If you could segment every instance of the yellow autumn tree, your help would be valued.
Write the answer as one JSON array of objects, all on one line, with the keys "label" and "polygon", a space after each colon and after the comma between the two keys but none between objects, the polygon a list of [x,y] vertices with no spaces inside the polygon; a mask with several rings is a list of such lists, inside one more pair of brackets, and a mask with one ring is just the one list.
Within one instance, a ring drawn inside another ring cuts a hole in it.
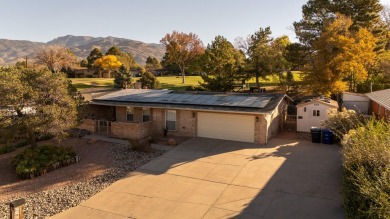
[{"label": "yellow autumn tree", "polygon": [[326,95],[333,94],[346,90],[355,91],[357,83],[364,81],[368,75],[368,69],[374,64],[376,55],[374,51],[377,40],[369,31],[364,28],[354,31],[349,30],[352,24],[351,19],[341,15],[337,15],[337,18],[333,21],[325,24],[325,29],[314,44],[315,51],[312,64],[308,71],[306,79],[313,93],[321,93]]},{"label": "yellow autumn tree", "polygon": [[110,78],[111,76],[111,71],[119,69],[119,68],[122,64],[117,58],[116,56],[112,55],[106,55],[98,59],[94,62],[94,66],[101,68],[108,71],[109,75]]}]

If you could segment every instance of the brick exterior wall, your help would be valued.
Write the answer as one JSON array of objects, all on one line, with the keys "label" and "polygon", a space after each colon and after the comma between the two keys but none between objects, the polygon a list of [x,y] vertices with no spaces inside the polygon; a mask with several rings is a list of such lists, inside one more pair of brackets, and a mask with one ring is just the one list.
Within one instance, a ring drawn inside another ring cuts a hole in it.
[{"label": "brick exterior wall", "polygon": [[[177,110],[176,113],[176,131],[172,131],[167,134],[177,136],[191,137],[195,137],[196,135],[196,128],[197,130],[196,121],[196,112],[187,110]],[[193,112],[195,115],[195,117],[193,117]]]},{"label": "brick exterior wall", "polygon": [[127,114],[126,107],[117,107],[119,106],[115,107],[116,109],[116,121],[119,122],[127,122]]},{"label": "brick exterior wall", "polygon": [[[134,122],[127,122],[126,107],[118,107],[112,108],[104,106],[95,106],[93,107],[95,115],[106,115],[106,119],[110,114],[114,114],[110,111],[115,111],[116,121],[111,123],[111,136],[126,139],[139,139],[147,137],[151,137],[156,139],[160,139],[164,136],[165,122],[165,115],[166,109],[151,108],[151,121],[143,123],[142,120],[142,107],[134,107]],[[283,103],[278,106],[273,115],[254,115],[259,119],[255,124],[255,129],[254,144],[266,144],[271,137],[277,134],[280,126],[281,118],[280,113],[285,105],[284,100]],[[197,111],[187,110],[176,110],[176,131],[172,131],[168,132],[168,136],[172,136],[193,137],[197,136]],[[81,127],[92,132],[96,132],[95,121],[93,120],[85,120]]]},{"label": "brick exterior wall", "polygon": [[266,144],[267,142],[267,121],[265,117],[265,115],[257,115],[258,121],[255,121],[255,130],[254,143],[257,144]]},{"label": "brick exterior wall", "polygon": [[157,139],[161,139],[164,135],[165,121],[165,110],[163,109],[159,109],[155,108],[151,110],[152,120],[153,125],[152,126],[152,136]]},{"label": "brick exterior wall", "polygon": [[126,139],[141,139],[151,137],[152,131],[152,123],[150,120],[149,122],[141,123],[136,123],[116,122],[112,122],[111,125],[111,136],[114,137]]}]

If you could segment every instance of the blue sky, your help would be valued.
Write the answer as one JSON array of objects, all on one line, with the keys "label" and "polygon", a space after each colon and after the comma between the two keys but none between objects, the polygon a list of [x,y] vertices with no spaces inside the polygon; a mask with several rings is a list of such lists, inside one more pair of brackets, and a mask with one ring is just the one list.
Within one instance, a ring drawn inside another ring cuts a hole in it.
[{"label": "blue sky", "polygon": [[[222,35],[233,42],[236,37],[254,33],[260,27],[270,26],[274,36],[288,35],[294,41],[295,35],[291,29],[293,21],[298,21],[301,17],[301,8],[308,0],[167,0],[162,1],[154,0],[96,0],[92,1],[79,0],[0,0],[0,38],[46,42],[60,36],[68,35],[109,36],[122,37],[150,43],[158,43],[165,34],[174,30],[185,32],[193,32],[199,35],[205,45],[213,40],[216,35]],[[385,4],[390,4],[390,0],[381,0]]]}]

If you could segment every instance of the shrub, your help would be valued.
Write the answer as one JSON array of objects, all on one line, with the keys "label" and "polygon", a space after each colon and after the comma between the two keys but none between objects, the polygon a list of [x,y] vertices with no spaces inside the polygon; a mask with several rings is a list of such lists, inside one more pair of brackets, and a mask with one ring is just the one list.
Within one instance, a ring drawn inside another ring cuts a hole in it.
[{"label": "shrub", "polygon": [[344,107],[340,113],[337,109],[329,109],[328,112],[329,119],[325,121],[321,121],[321,125],[333,131],[337,137],[341,138],[351,130],[359,127],[364,125],[365,120],[364,119],[361,115],[356,114],[356,112],[352,110],[346,110]]},{"label": "shrub", "polygon": [[146,73],[143,73],[140,79],[140,81],[142,85],[143,88],[146,87],[149,89],[154,89],[159,88],[161,87],[160,83],[157,79],[153,74],[154,73],[148,72],[144,72]]},{"label": "shrub", "polygon": [[371,119],[364,125],[354,130],[350,130],[344,137],[342,141],[343,149],[343,191],[345,208],[348,218],[390,218],[390,127],[388,123]]},{"label": "shrub", "polygon": [[12,164],[15,168],[18,175],[23,178],[28,178],[29,174],[38,175],[44,173],[50,170],[59,165],[66,166],[68,161],[76,156],[76,153],[72,149],[68,147],[63,147],[46,145],[33,148],[27,148],[21,153],[15,156],[12,161]]}]

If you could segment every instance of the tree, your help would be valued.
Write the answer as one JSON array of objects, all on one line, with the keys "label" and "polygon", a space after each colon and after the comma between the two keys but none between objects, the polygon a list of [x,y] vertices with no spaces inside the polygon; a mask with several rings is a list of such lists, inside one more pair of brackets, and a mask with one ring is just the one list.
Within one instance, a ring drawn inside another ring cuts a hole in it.
[{"label": "tree", "polygon": [[145,68],[148,72],[148,70],[152,70],[160,68],[162,68],[162,66],[160,62],[154,57],[148,56],[146,60]]},{"label": "tree", "polygon": [[248,52],[248,68],[249,72],[253,74],[256,78],[256,86],[260,88],[259,80],[260,76],[264,78],[272,73],[274,69],[274,52],[271,46],[272,39],[270,35],[272,34],[270,27],[264,28],[266,29],[261,28],[250,37]]},{"label": "tree", "polygon": [[120,61],[118,61],[117,57],[113,55],[106,55],[101,58],[97,59],[94,64],[94,66],[96,66],[106,70],[109,72],[109,77],[111,77],[111,71],[118,69],[122,64]]},{"label": "tree", "polygon": [[80,67],[88,67],[88,61],[86,59],[82,59],[80,62]]},{"label": "tree", "polygon": [[222,36],[216,36],[213,42],[208,45],[206,49],[204,54],[201,59],[203,64],[201,64],[203,71],[208,75],[201,75],[204,82],[202,86],[209,90],[214,91],[231,91],[235,81],[241,80],[244,76],[240,74],[240,71],[244,65],[245,59],[245,55],[239,51],[237,51],[231,43],[227,39]]},{"label": "tree", "polygon": [[302,8],[303,18],[298,22],[294,22],[294,26],[295,32],[300,42],[307,46],[312,47],[317,38],[321,35],[325,23],[336,18],[336,14],[342,14],[352,19],[352,23],[350,27],[351,30],[357,31],[361,28],[365,28],[372,33],[375,37],[379,39],[377,43],[376,51],[382,51],[384,48],[388,38],[386,35],[385,27],[380,17],[380,14],[383,8],[379,0],[341,0],[337,1],[329,0],[309,0]]},{"label": "tree", "polygon": [[182,32],[173,31],[172,34],[166,34],[164,38],[162,38],[160,42],[165,45],[168,61],[172,64],[174,63],[178,65],[181,71],[182,75],[182,83],[185,83],[185,69],[188,64],[197,56],[204,52],[203,44],[196,34],[192,33],[187,34]]},{"label": "tree", "polygon": [[153,89],[160,88],[161,85],[160,84],[156,77],[150,72],[146,72],[144,73],[143,73],[140,79],[141,84],[143,88]]},{"label": "tree", "polygon": [[117,47],[113,46],[114,47],[110,47],[106,52],[105,55],[108,56],[106,55],[111,55],[118,56],[122,54],[121,50]]},{"label": "tree", "polygon": [[324,30],[318,39],[313,45],[316,52],[314,56],[312,65],[310,67],[306,80],[310,86],[312,91],[316,93],[328,94],[332,93],[334,94],[346,90],[355,91],[357,83],[361,82],[368,77],[368,69],[374,62],[376,55],[374,51],[376,40],[370,32],[364,28],[359,29],[357,32],[350,30],[352,24],[352,20],[342,15],[337,15],[336,19],[326,24]]},{"label": "tree", "polygon": [[90,53],[88,57],[87,56],[88,66],[86,67],[91,68],[94,66],[95,61],[103,56],[103,55],[102,51],[98,48],[94,48]]},{"label": "tree", "polygon": [[49,47],[41,49],[37,52],[36,59],[37,59],[37,63],[46,65],[47,68],[54,73],[58,73],[61,69],[66,68],[71,68],[75,66],[77,62],[75,55],[68,49],[64,47],[58,46],[49,46]]},{"label": "tree", "polygon": [[36,146],[36,142],[37,137],[47,134],[51,134],[61,138],[64,134],[64,130],[74,127],[78,119],[77,104],[74,99],[74,95],[69,88],[69,83],[64,74],[53,74],[47,71],[39,71],[32,69],[0,68],[0,92],[2,96],[0,103],[1,108],[0,113],[0,138],[9,142],[22,137],[28,137],[32,147]]},{"label": "tree", "polygon": [[131,87],[132,83],[132,76],[130,71],[129,71],[123,64],[118,70],[115,75],[114,83],[114,87],[118,89],[127,89]]},{"label": "tree", "polygon": [[310,48],[307,46],[303,44],[299,43],[292,43],[286,47],[286,52],[285,57],[288,62],[292,65],[292,69],[297,70],[302,70],[307,63],[308,63],[310,55]]}]

